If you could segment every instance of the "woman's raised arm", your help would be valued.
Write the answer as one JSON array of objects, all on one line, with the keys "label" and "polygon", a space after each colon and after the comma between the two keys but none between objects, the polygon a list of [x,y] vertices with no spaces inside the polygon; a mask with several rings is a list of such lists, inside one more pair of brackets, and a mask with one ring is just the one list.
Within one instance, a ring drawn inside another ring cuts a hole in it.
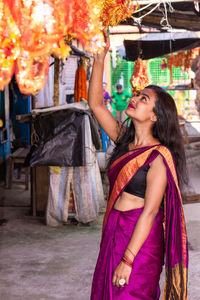
[{"label": "woman's raised arm", "polygon": [[94,61],[89,86],[89,95],[88,99],[89,105],[93,112],[97,120],[102,127],[103,129],[106,133],[114,142],[117,140],[119,133],[120,129],[120,125],[119,124],[112,115],[106,107],[103,102],[103,73],[105,56],[109,50],[110,44],[109,37],[106,31],[107,30],[104,30],[105,46],[102,52],[94,55]]}]

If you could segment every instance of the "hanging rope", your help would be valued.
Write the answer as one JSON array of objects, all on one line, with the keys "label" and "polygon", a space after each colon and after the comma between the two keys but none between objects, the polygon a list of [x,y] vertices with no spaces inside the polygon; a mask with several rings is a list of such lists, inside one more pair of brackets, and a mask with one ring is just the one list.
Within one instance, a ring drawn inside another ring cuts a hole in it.
[{"label": "hanging rope", "polygon": [[163,17],[160,22],[161,26],[163,26],[163,29],[170,30],[172,30],[172,26],[169,24],[168,17],[167,4],[169,7],[169,11],[172,12],[173,12],[173,8],[170,2],[166,2],[162,0],[162,3],[164,7],[164,11],[162,10],[160,6],[159,5],[159,10],[163,13]]},{"label": "hanging rope", "polygon": [[134,14],[139,12],[147,8],[153,4],[154,3],[149,3],[149,4],[135,11]]},{"label": "hanging rope", "polygon": [[[155,5],[152,9],[143,15],[139,17],[131,17],[134,21],[135,22],[140,26],[141,26],[141,21],[142,23],[143,18],[150,14],[157,9],[159,9],[163,14],[163,16],[160,22],[160,26],[161,25],[163,29],[170,30],[172,30],[172,26],[169,24],[168,17],[168,13],[167,6],[169,7],[169,11],[172,12],[174,10],[170,2],[170,1],[163,0],[159,0],[161,1]],[[146,9],[147,8],[156,3],[154,2],[156,1],[152,1],[152,2],[145,6],[135,11],[134,14]],[[162,3],[164,7],[164,11],[161,7],[161,5]]]},{"label": "hanging rope", "polygon": [[[148,12],[144,15],[138,18],[134,17],[132,17],[135,22],[141,26],[142,19],[146,16],[150,14],[160,6],[160,3],[156,5],[152,10]],[[151,4],[153,4],[152,2]]]}]

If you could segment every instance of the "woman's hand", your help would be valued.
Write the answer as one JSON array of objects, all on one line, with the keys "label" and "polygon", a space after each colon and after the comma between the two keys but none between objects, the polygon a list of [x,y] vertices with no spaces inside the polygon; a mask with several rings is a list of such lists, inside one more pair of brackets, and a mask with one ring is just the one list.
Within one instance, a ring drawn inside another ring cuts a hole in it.
[{"label": "woman's hand", "polygon": [[115,271],[113,275],[112,281],[113,285],[117,286],[118,287],[124,287],[120,285],[119,282],[120,279],[125,279],[126,282],[124,283],[128,285],[129,283],[129,279],[132,269],[132,268],[125,264],[126,263],[120,262]]},{"label": "woman's hand", "polygon": [[105,57],[108,51],[109,51],[110,45],[110,41],[109,36],[106,29],[103,29],[104,41],[105,45],[103,49],[100,53],[97,53],[93,55],[95,62],[97,61],[102,62],[104,62]]}]

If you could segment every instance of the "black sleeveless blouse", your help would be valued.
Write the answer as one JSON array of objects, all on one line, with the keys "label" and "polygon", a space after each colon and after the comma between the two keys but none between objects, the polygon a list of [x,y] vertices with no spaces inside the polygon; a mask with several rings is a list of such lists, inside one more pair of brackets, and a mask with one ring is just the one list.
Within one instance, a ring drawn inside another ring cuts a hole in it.
[{"label": "black sleeveless blouse", "polygon": [[[124,190],[126,192],[133,195],[140,197],[144,199],[145,198],[146,186],[146,179],[149,168],[150,170],[150,165],[148,165],[144,167],[139,169],[126,186]],[[121,149],[120,150],[115,159],[116,159],[123,155],[129,151],[128,146],[126,147],[124,147]],[[163,210],[164,206],[164,196],[161,203],[161,207]]]},{"label": "black sleeveless blouse", "polygon": [[[146,167],[140,168],[132,178],[125,188],[124,191],[130,194],[143,198],[145,197],[146,187],[146,179],[148,171],[150,167],[148,164]],[[128,147],[123,147],[119,152],[116,158],[117,158],[123,155],[129,151]]]}]

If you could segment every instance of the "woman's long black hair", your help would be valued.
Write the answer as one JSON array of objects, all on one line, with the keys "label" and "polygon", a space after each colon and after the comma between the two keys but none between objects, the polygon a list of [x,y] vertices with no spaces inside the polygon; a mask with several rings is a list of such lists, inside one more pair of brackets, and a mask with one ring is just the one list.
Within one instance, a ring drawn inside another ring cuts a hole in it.
[{"label": "woman's long black hair", "polygon": [[[165,90],[158,86],[154,85],[150,85],[145,88],[153,90],[156,95],[156,99],[154,111],[157,117],[157,120],[153,126],[153,130],[152,128],[154,138],[158,139],[161,144],[169,148],[173,156],[176,167],[179,185],[182,190],[183,185],[187,183],[186,161],[183,138],[181,133],[179,124],[178,120],[178,116],[176,106],[174,100]],[[126,148],[130,143],[134,141],[135,133],[135,128],[133,123],[130,118],[129,124],[126,128],[126,132],[120,132],[119,137],[116,143],[116,146],[112,154],[108,163],[108,168],[118,155],[122,148]]]}]

